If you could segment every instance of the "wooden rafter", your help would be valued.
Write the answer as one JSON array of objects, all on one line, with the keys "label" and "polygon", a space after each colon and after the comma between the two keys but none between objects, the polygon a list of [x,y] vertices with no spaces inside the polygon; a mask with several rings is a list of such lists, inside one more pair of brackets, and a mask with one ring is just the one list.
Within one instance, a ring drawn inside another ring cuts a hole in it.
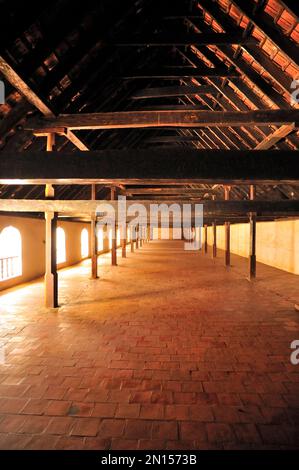
[{"label": "wooden rafter", "polygon": [[[291,79],[288,75],[284,73],[282,69],[273,62],[258,45],[242,45],[242,47],[266,72],[270,74],[272,78],[277,84],[283,88],[285,92],[289,93],[291,88]],[[213,17],[213,18],[221,27],[227,31],[232,31],[241,33],[242,29],[236,25],[231,17],[222,11],[217,3],[206,0],[199,0],[199,3],[204,10],[206,12]]]},{"label": "wooden rafter", "polygon": [[294,63],[299,66],[299,60],[298,49],[297,45],[287,38],[275,28],[274,28],[272,23],[270,17],[268,17],[264,11],[255,12],[253,7],[257,6],[247,0],[232,0],[232,4],[240,10],[257,28],[261,30],[264,35],[277,46],[280,51],[285,55]]},{"label": "wooden rafter", "polygon": [[171,87],[167,87],[147,88],[140,90],[134,93],[131,98],[136,100],[140,99],[151,98],[174,97],[183,96],[187,95],[191,96],[207,94],[215,94],[216,92],[213,86],[172,86]]},{"label": "wooden rafter", "polygon": [[[35,107],[47,118],[55,118],[55,115],[42,98],[40,98],[36,92],[32,90],[32,89],[20,76],[8,63],[1,55],[0,57],[0,71],[12,86],[16,89]],[[63,136],[64,135],[80,150],[85,151],[89,150],[87,146],[71,131],[62,132]]]},{"label": "wooden rafter", "polygon": [[295,123],[293,123],[289,125],[284,125],[279,128],[269,135],[261,142],[256,146],[256,150],[265,150],[269,149],[275,145],[282,139],[284,138],[296,129],[296,127]]},{"label": "wooden rafter", "polygon": [[258,42],[253,38],[245,38],[240,34],[215,33],[205,34],[194,34],[191,33],[182,35],[178,34],[173,35],[169,34],[155,34],[150,36],[138,35],[127,38],[123,38],[116,41],[116,46],[132,46],[136,47],[143,46],[170,46],[174,45],[179,46],[189,46],[190,44],[199,45],[214,45],[237,44],[255,44]]},{"label": "wooden rafter", "polygon": [[173,80],[180,79],[186,77],[193,77],[197,78],[204,77],[237,77],[240,75],[234,71],[230,71],[225,67],[215,67],[215,68],[204,66],[198,67],[187,67],[173,68],[171,67],[167,68],[165,67],[157,69],[149,68],[151,69],[143,69],[135,71],[130,72],[126,71],[122,74],[122,78],[127,79],[158,79]]}]

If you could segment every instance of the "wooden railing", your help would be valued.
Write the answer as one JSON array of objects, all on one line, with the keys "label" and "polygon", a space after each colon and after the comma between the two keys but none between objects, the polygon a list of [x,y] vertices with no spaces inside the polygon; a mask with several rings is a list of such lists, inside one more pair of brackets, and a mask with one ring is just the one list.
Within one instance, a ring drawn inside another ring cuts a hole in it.
[{"label": "wooden railing", "polygon": [[6,280],[20,275],[21,274],[20,257],[18,256],[9,256],[11,257],[0,258],[0,281]]}]

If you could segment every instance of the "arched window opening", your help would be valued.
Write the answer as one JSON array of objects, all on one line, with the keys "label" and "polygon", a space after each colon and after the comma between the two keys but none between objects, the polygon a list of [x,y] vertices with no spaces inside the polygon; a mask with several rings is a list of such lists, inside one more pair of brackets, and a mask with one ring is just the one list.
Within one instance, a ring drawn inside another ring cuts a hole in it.
[{"label": "arched window opening", "polygon": [[66,239],[64,230],[60,227],[58,227],[56,233],[56,242],[57,264],[60,264],[66,262]]},{"label": "arched window opening", "polygon": [[103,251],[104,247],[104,238],[103,227],[100,227],[98,231],[98,252]]},{"label": "arched window opening", "polygon": [[129,226],[127,229],[127,242],[130,242],[131,240],[131,231]]},{"label": "arched window opening", "polygon": [[2,281],[22,275],[22,238],[19,230],[14,227],[10,226],[3,229],[0,235],[0,281]]},{"label": "arched window opening", "polygon": [[88,231],[85,227],[81,232],[81,257],[83,258],[87,258],[89,254],[89,240]]}]

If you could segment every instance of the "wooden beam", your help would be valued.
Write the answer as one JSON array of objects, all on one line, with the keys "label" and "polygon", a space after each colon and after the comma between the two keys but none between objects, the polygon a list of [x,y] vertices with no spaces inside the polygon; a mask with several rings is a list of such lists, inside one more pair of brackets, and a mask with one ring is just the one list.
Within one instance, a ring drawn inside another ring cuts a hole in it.
[{"label": "wooden beam", "polygon": [[[277,65],[271,59],[258,45],[243,45],[242,48],[251,55],[254,60],[266,71],[270,74],[273,79],[279,86],[283,88],[286,93],[290,93],[292,79]],[[239,27],[237,25],[232,18],[228,15],[220,8],[218,3],[207,0],[198,0],[201,6],[225,31],[230,32],[241,33],[243,30]]]},{"label": "wooden beam", "polygon": [[280,1],[282,4],[291,15],[299,22],[299,6],[297,2],[294,2],[294,0],[280,0]]},{"label": "wooden beam", "polygon": [[[39,97],[35,91],[21,78],[2,56],[0,56],[0,71],[3,75],[13,87],[21,93],[27,100],[30,103],[42,113],[46,117],[51,118],[55,118],[55,114],[48,106],[43,99]],[[88,148],[72,131],[66,130],[64,135],[74,144],[74,146],[81,150],[87,151]]]},{"label": "wooden beam", "polygon": [[235,71],[231,71],[226,67],[221,66],[217,67],[209,67],[202,65],[204,66],[196,67],[163,68],[155,69],[143,69],[135,71],[129,72],[124,72],[121,78],[128,79],[158,79],[173,80],[185,78],[217,77],[239,77],[239,73]]},{"label": "wooden beam", "polygon": [[187,95],[192,96],[207,94],[213,94],[218,93],[213,86],[204,85],[202,86],[173,86],[165,87],[147,88],[137,91],[131,98],[135,100],[142,99],[150,98],[173,97],[183,96]]},{"label": "wooden beam", "polygon": [[277,129],[271,134],[265,137],[263,141],[258,144],[255,148],[257,150],[267,150],[277,144],[280,140],[284,138],[296,129],[296,125],[297,124],[293,123],[288,125],[284,125]]},{"label": "wooden beam", "polygon": [[299,109],[289,109],[264,109],[257,111],[201,111],[196,110],[134,111],[113,112],[86,114],[71,114],[61,115],[55,119],[40,119],[32,120],[26,127],[30,130],[49,133],[58,131],[65,128],[70,130],[128,128],[166,127],[200,127],[215,126],[222,127],[252,125],[277,125],[290,124],[295,122],[299,122]]},{"label": "wooden beam", "polygon": [[67,152],[23,152],[13,153],[2,151],[0,161],[0,184],[105,184],[162,185],[199,183],[212,184],[290,184],[299,182],[299,151],[255,150],[199,150],[194,148],[180,147],[174,147],[170,150],[162,148],[119,150],[106,150],[85,152],[83,159],[81,151]]},{"label": "wooden beam", "polygon": [[67,128],[63,134],[75,147],[82,151],[89,151],[89,149],[71,130],[68,129]]},{"label": "wooden beam", "polygon": [[170,188],[164,187],[158,187],[150,188],[152,187],[138,188],[133,188],[127,187],[124,193],[127,195],[150,195],[159,197],[161,195],[189,195],[194,196],[204,194],[215,194],[215,191],[211,189],[205,189],[200,188],[198,189],[182,187],[183,186],[179,186]]},{"label": "wooden beam", "polygon": [[287,37],[274,26],[271,20],[265,12],[260,10],[255,13],[256,3],[253,4],[247,0],[233,0],[232,4],[240,10],[265,36],[268,39],[276,45],[280,52],[287,56],[294,64],[299,65],[299,59],[298,48],[297,44]]},{"label": "wooden beam", "polygon": [[[208,200],[196,199],[189,202],[193,204],[202,204],[204,213],[206,217],[219,215],[221,216],[246,214],[253,212],[263,215],[271,214],[286,215],[290,216],[299,214],[299,200],[282,200],[278,201],[258,200],[231,200],[227,201],[221,200]],[[117,212],[118,202],[113,200],[54,200],[4,199],[0,199],[0,211],[9,212],[53,212],[61,214],[92,214],[97,212],[102,204],[110,204]],[[156,200],[126,200],[127,209],[138,204],[143,204],[149,213],[152,204],[156,205],[160,202]],[[174,200],[170,199],[162,203],[168,205],[177,204],[182,208],[186,201]]]},{"label": "wooden beam", "polygon": [[169,34],[156,34],[148,36],[142,35],[135,35],[130,38],[126,38],[116,41],[116,46],[130,46],[134,47],[145,46],[173,46],[208,45],[247,44],[255,44],[258,42],[253,38],[244,38],[244,36],[240,34],[214,33],[205,34],[197,33],[182,34],[184,35],[177,34],[173,35]]}]

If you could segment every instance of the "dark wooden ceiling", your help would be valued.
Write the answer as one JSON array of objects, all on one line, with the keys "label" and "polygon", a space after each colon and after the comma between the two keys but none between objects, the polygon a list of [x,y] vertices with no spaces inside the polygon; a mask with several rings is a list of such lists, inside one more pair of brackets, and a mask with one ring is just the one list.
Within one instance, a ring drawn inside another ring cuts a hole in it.
[{"label": "dark wooden ceiling", "polygon": [[[295,2],[276,0],[113,0],[86,0],[82,2],[63,0],[36,2],[31,1],[1,0],[0,5],[1,12],[0,45],[0,61],[8,65],[54,114],[163,109],[195,106],[199,109],[222,111],[244,111],[262,109],[288,109],[295,105],[291,103],[291,81],[299,78],[299,62],[298,43],[299,39],[298,8]],[[259,126],[158,129],[118,129],[81,131],[76,134],[90,150],[109,149],[152,148],[156,146],[190,146],[202,149],[254,149],[278,128],[276,126]],[[29,121],[42,113],[28,100],[28,96],[13,86],[0,71],[0,78],[5,82],[6,102],[0,106],[0,150],[10,151],[45,150],[45,140],[24,129]],[[299,198],[299,188],[287,185],[259,185],[256,197],[264,199],[286,199]],[[39,198],[43,196],[43,186],[1,186],[0,192],[2,198]],[[90,188],[82,185],[56,187],[56,198],[84,199],[90,197]],[[297,150],[299,141],[298,132],[295,128],[272,147],[282,150]],[[192,189],[207,190],[206,197],[215,194],[223,199],[223,187],[218,185],[189,185]],[[219,76],[192,76],[192,67],[221,69]],[[234,186],[231,193],[232,199],[248,199],[248,186]],[[206,86],[205,93],[191,94],[176,93],[174,88]],[[55,149],[70,151],[76,148],[65,137],[58,137]],[[105,187],[98,186],[97,198],[104,198],[109,193]],[[195,45],[197,33],[204,33],[205,41]],[[163,91],[151,90],[169,88],[168,96],[163,96]],[[215,33],[223,34],[223,40],[215,40]]]}]

